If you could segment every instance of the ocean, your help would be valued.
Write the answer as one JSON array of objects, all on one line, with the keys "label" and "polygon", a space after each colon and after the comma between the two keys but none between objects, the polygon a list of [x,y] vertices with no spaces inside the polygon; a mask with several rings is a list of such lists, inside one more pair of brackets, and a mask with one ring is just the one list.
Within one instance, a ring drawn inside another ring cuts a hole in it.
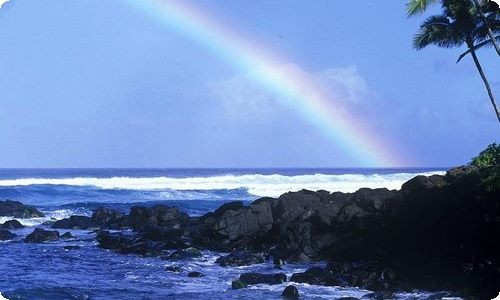
[{"label": "ocean", "polygon": [[[274,272],[272,263],[234,268],[223,268],[213,263],[220,254],[205,250],[203,258],[177,263],[186,271],[200,271],[206,276],[198,278],[190,278],[182,274],[169,273],[164,270],[169,263],[158,258],[146,258],[134,255],[123,255],[98,248],[94,233],[82,230],[70,230],[77,239],[43,244],[24,244],[22,239],[45,221],[65,218],[71,215],[91,215],[95,208],[103,206],[127,212],[134,205],[151,206],[157,204],[175,206],[191,215],[201,215],[212,210],[229,201],[249,202],[264,196],[276,197],[286,192],[304,189],[352,192],[362,187],[399,189],[404,182],[419,174],[444,174],[444,169],[433,168],[385,169],[270,169],[0,169],[0,200],[8,199],[15,200],[34,206],[46,214],[46,218],[18,219],[26,228],[13,231],[19,236],[13,241],[0,242],[0,293],[7,299],[205,299],[281,299],[280,295],[286,284],[273,286],[257,285],[247,289],[231,290],[231,282],[244,272]],[[303,299],[334,299],[348,296],[361,297],[369,292],[357,288],[321,287],[304,284],[295,284],[299,289]],[[286,264],[282,271],[288,275],[304,270],[313,265]],[[422,290],[413,293],[396,295],[401,299],[427,298],[430,294]],[[63,246],[79,246],[79,249],[68,250]],[[0,217],[0,224],[13,218]]]}]

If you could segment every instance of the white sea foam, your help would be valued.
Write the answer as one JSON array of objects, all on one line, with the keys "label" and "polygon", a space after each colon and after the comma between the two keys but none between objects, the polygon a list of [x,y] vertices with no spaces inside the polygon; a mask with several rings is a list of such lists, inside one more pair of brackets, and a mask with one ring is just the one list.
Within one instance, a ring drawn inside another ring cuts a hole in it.
[{"label": "white sea foam", "polygon": [[[69,217],[74,214],[74,212],[70,210],[66,209],[62,209],[58,210],[45,212],[44,211],[45,217],[30,218],[28,219],[8,217],[6,216],[0,217],[0,224],[2,224],[7,221],[16,219],[15,220],[19,221],[22,225],[29,227],[37,226],[47,221],[64,219]],[[2,298],[0,298],[0,300],[2,300]]]},{"label": "white sea foam", "polygon": [[[121,189],[150,191],[155,190],[201,190],[248,189],[249,193],[258,196],[270,196],[275,197],[289,191],[297,191],[302,189],[353,192],[363,187],[372,188],[378,188],[399,189],[404,182],[414,177],[418,173],[396,173],[392,174],[378,174],[366,175],[356,174],[334,175],[321,174],[289,176],[276,174],[270,175],[253,174],[249,175],[228,175],[205,177],[176,178],[168,177],[143,177],[139,178],[129,177],[93,178],[87,177],[65,178],[32,178],[0,180],[0,186],[57,185],[86,186],[92,186],[103,189]],[[435,172],[419,173],[422,175],[445,174],[439,171]]]}]

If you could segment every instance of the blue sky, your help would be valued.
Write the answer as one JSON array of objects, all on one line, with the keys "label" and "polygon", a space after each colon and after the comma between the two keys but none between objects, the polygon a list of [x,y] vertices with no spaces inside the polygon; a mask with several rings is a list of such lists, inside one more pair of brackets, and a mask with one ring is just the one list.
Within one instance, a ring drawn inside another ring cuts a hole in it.
[{"label": "blue sky", "polygon": [[[40,0],[10,0],[0,10],[0,167],[362,167],[357,158],[345,152],[299,115],[280,104],[239,70],[199,44],[118,0],[74,0],[70,1]],[[364,127],[371,128],[383,138],[386,147],[405,158],[401,166],[451,166],[466,162],[488,144],[498,140],[499,129],[482,83],[470,58],[454,64],[461,49],[428,48],[418,52],[411,48],[411,39],[422,18],[406,18],[403,1],[310,1],[277,0],[273,1],[196,1],[186,0],[241,35],[274,53],[279,53],[283,61],[303,70],[326,85],[345,100],[344,109],[357,110]],[[479,51],[480,59],[498,98],[500,87],[499,61],[492,49]]]}]

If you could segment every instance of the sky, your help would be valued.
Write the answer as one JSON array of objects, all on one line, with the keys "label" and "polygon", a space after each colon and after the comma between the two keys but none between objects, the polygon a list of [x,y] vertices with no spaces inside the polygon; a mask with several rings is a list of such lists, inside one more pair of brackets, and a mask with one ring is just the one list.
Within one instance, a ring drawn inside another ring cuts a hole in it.
[{"label": "sky", "polygon": [[[366,131],[395,160],[367,163],[355,152],[317,126],[298,109],[284,104],[286,96],[270,92],[244,69],[224,58],[224,54],[198,41],[181,29],[170,26],[124,0],[12,0],[3,4],[0,12],[0,168],[67,167],[411,167],[447,167],[465,163],[490,143],[499,142],[500,132],[485,89],[469,56],[457,65],[456,58],[465,49],[444,49],[432,47],[416,52],[411,45],[412,37],[424,17],[406,18],[404,1],[257,0],[182,0],[183,5],[194,8],[207,18],[236,33],[239,39],[276,57],[285,70],[298,70],[324,91],[334,110],[354,116],[349,123]],[[478,54],[496,96],[500,99],[500,62],[493,49],[482,49]]]}]

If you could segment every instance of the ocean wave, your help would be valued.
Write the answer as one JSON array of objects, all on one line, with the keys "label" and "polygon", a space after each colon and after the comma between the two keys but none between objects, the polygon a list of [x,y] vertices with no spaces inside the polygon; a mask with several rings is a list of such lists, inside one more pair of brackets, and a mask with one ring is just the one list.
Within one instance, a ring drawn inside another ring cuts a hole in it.
[{"label": "ocean wave", "polygon": [[59,220],[70,217],[76,213],[72,210],[68,209],[59,209],[52,211],[44,211],[45,216],[43,217],[29,218],[29,219],[9,217],[6,216],[0,217],[0,224],[10,220],[15,220],[19,221],[23,225],[28,227],[32,227],[40,225],[45,222],[50,221]]},{"label": "ocean wave", "polygon": [[102,178],[86,177],[64,178],[36,178],[8,179],[0,180],[0,187],[19,186],[44,185],[89,186],[101,189],[112,190],[131,190],[154,191],[164,190],[189,191],[247,189],[250,194],[257,196],[268,196],[275,197],[289,191],[297,191],[303,189],[348,192],[353,192],[361,188],[378,188],[399,189],[403,183],[417,175],[425,175],[444,174],[444,172],[437,171],[435,172],[413,173],[375,174],[366,175],[356,174],[333,175],[325,174],[297,175],[289,176],[276,174],[272,175],[251,174],[245,175],[229,175],[202,177],[177,178],[171,177],[118,177]]}]

